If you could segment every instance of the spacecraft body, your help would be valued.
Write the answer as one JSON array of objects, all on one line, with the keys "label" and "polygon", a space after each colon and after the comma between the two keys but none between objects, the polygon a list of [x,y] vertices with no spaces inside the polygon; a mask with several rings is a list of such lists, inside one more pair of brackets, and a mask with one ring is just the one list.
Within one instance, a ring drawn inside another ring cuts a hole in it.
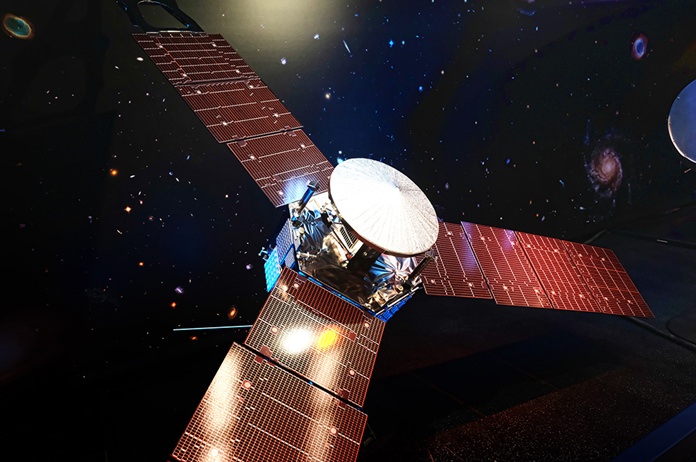
[{"label": "spacecraft body", "polygon": [[329,179],[329,191],[315,194],[316,183],[308,185],[307,191],[301,199],[288,205],[289,217],[280,230],[270,251],[263,249],[267,289],[271,292],[284,266],[294,269],[386,321],[422,286],[420,272],[433,259],[429,251],[438,237],[438,221],[433,207],[423,192],[408,177],[388,165],[369,159],[356,158],[345,161],[334,169]]}]

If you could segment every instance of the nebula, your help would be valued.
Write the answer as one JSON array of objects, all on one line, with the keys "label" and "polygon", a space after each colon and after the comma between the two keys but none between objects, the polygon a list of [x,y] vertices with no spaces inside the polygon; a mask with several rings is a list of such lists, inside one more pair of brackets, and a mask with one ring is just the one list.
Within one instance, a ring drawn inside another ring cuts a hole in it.
[{"label": "nebula", "polygon": [[640,60],[645,56],[647,52],[647,48],[648,40],[646,36],[642,33],[638,33],[633,37],[631,45],[631,57],[636,60]]},{"label": "nebula", "polygon": [[611,146],[598,146],[593,151],[589,162],[587,168],[589,179],[595,192],[604,198],[612,197],[618,190],[621,185],[623,177],[623,171],[619,155]]},{"label": "nebula", "polygon": [[32,39],[34,35],[34,30],[31,24],[27,19],[8,13],[3,16],[2,28],[4,32],[11,37],[25,40]]}]

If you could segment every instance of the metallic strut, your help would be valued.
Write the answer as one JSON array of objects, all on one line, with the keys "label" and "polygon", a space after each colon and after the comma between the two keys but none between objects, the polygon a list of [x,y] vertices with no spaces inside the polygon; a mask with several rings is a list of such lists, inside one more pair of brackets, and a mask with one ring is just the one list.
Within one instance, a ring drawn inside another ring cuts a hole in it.
[{"label": "metallic strut", "polygon": [[195,32],[203,32],[203,29],[189,16],[180,9],[175,0],[116,0],[116,2],[125,12],[128,16],[132,25],[139,28],[144,32],[161,32],[163,29],[153,26],[146,21],[138,7],[140,5],[152,5],[159,6],[183,25],[183,28],[173,30],[183,30]]}]

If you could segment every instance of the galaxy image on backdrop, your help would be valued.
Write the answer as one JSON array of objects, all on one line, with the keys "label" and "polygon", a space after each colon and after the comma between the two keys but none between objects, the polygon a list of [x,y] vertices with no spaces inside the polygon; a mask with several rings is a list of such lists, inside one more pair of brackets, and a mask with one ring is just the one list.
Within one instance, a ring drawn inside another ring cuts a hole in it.
[{"label": "galaxy image on backdrop", "polygon": [[[334,167],[354,157],[378,160],[402,172],[422,189],[443,222],[462,221],[613,248],[656,317],[639,323],[601,314],[497,306],[489,300],[447,299],[418,293],[386,326],[363,409],[369,416],[357,460],[449,461],[472,460],[613,460],[696,403],[696,306],[692,294],[696,279],[696,86],[687,87],[696,77],[696,3],[690,0],[535,0],[381,1],[179,0],[175,3],[207,32],[221,34],[300,123],[304,131]],[[6,300],[0,314],[0,405],[5,445],[28,460],[167,460],[233,342],[243,342],[268,297],[262,254],[285,220],[285,208],[274,208],[229,149],[218,143],[131,35],[140,32],[116,0],[7,1],[0,6],[0,147],[5,198]],[[154,2],[129,2],[158,29],[184,27]],[[689,424],[666,439],[694,442],[695,410]]]}]

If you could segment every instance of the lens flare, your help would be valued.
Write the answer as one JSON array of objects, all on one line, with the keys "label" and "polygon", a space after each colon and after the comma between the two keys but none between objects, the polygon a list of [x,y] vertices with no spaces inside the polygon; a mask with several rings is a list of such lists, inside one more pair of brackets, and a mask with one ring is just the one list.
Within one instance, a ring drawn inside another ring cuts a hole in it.
[{"label": "lens flare", "polygon": [[288,354],[298,354],[307,350],[312,345],[312,334],[308,329],[302,328],[296,328],[287,332],[282,341],[282,347]]},{"label": "lens flare", "polygon": [[339,338],[339,334],[334,327],[328,327],[318,336],[315,343],[316,347],[320,350],[325,350],[335,345]]}]

